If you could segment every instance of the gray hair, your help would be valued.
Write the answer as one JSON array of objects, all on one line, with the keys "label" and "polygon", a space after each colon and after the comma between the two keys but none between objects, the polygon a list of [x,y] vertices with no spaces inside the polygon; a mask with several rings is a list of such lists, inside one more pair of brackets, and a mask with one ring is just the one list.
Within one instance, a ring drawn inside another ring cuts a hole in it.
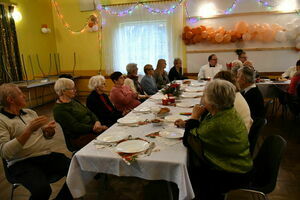
[{"label": "gray hair", "polygon": [[254,70],[255,69],[253,69],[249,67],[243,67],[239,69],[238,72],[243,74],[243,78],[244,77],[246,82],[249,83],[255,83],[256,78],[256,74]]},{"label": "gray hair", "polygon": [[101,75],[95,75],[97,76],[92,76],[89,80],[88,87],[90,90],[94,90],[98,87],[104,84],[105,82],[105,78]]},{"label": "gray hair", "polygon": [[65,90],[75,86],[74,81],[68,78],[60,78],[55,82],[54,89],[55,91],[58,96],[62,96],[63,95],[63,91],[65,91]]},{"label": "gray hair", "polygon": [[233,84],[228,81],[219,79],[214,79],[208,83],[205,89],[205,100],[210,104],[214,106],[219,110],[224,110],[233,107],[235,99],[236,92],[236,88]]},{"label": "gray hair", "polygon": [[5,107],[9,106],[9,104],[7,100],[7,97],[14,97],[16,94],[18,87],[17,85],[10,83],[5,83],[0,86],[0,104]]},{"label": "gray hair", "polygon": [[132,73],[136,68],[137,70],[137,64],[135,63],[129,63],[128,65],[127,63],[126,69],[128,74],[132,74]]}]

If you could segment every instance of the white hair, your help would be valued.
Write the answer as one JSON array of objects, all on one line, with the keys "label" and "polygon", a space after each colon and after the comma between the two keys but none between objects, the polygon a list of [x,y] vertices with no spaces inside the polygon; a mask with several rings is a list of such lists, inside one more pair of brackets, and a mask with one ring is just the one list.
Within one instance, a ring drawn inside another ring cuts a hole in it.
[{"label": "white hair", "polygon": [[55,91],[58,96],[62,96],[63,95],[63,91],[67,89],[69,89],[75,86],[74,81],[68,78],[60,78],[55,82],[54,89]]},{"label": "white hair", "polygon": [[135,63],[130,63],[128,64],[127,64],[126,68],[128,75],[132,73],[136,68],[137,70],[137,64]]},{"label": "white hair", "polygon": [[0,86],[0,104],[5,107],[9,106],[9,104],[7,100],[7,97],[15,97],[15,96],[17,92],[18,86],[14,84],[10,83],[5,83]]},{"label": "white hair", "polygon": [[240,73],[242,73],[243,77],[244,77],[246,82],[249,83],[255,83],[256,79],[256,74],[254,70],[254,69],[245,66],[241,68],[237,71]]},{"label": "white hair", "polygon": [[233,107],[235,99],[236,92],[236,88],[233,84],[228,81],[219,79],[213,79],[215,80],[209,82],[206,87],[205,90],[205,100],[210,104],[214,106],[219,110],[224,110]]},{"label": "white hair", "polygon": [[98,87],[104,84],[105,82],[105,78],[101,75],[95,75],[97,76],[92,76],[89,80],[88,87],[90,90],[94,90]]}]

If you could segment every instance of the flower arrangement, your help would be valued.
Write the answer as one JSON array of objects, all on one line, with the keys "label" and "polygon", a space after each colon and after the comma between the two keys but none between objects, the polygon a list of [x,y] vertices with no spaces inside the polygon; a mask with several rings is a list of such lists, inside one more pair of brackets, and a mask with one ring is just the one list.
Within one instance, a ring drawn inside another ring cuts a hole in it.
[{"label": "flower arrangement", "polygon": [[169,96],[174,96],[179,97],[179,95],[183,92],[181,91],[180,90],[180,84],[176,83],[170,83],[172,84],[168,85],[162,89],[162,93],[165,94],[167,94]]}]

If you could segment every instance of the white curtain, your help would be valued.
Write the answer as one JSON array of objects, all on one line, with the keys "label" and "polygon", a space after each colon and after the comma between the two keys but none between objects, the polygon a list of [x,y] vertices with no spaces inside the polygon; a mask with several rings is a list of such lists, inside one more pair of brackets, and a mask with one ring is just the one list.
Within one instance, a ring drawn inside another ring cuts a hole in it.
[{"label": "white curtain", "polygon": [[[126,73],[126,65],[129,63],[138,63],[139,74],[144,74],[143,70],[144,64],[152,64],[155,69],[157,60],[161,58],[167,60],[167,71],[172,66],[174,58],[178,57],[182,58],[183,55],[181,35],[183,23],[183,8],[179,5],[174,11],[174,13],[166,14],[155,14],[149,13],[147,9],[146,9],[141,6],[137,6],[130,15],[122,16],[109,15],[105,12],[102,12],[103,35],[102,40],[102,63],[106,70],[107,75],[115,71],[121,71],[122,73]],[[177,4],[177,1],[164,3],[161,2],[157,3],[146,4],[155,9],[165,9]],[[110,10],[118,12],[132,7],[132,5],[127,5],[125,6],[116,6],[110,7]]]}]

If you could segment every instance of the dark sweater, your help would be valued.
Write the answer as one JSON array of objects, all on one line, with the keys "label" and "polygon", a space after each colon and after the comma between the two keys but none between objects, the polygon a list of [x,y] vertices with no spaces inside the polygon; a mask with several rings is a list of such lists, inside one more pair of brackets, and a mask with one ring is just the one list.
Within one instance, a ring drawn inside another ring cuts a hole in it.
[{"label": "dark sweater", "polygon": [[170,70],[168,76],[170,82],[174,80],[182,80],[187,78],[188,77],[184,77],[182,74],[182,68],[180,68],[180,72],[177,71],[175,66],[173,66]]},{"label": "dark sweater", "polygon": [[249,106],[251,114],[251,117],[253,120],[257,118],[265,118],[264,101],[263,97],[258,87],[254,87],[256,88],[251,88],[250,90],[245,93],[241,92],[241,93],[247,102]]},{"label": "dark sweater", "polygon": [[80,103],[74,100],[70,101],[72,102],[66,103],[56,103],[53,109],[54,118],[56,122],[58,122],[61,126],[64,132],[64,134],[68,135],[70,138],[75,139],[82,135],[93,133],[93,127],[96,121],[98,121],[97,117],[86,107]]},{"label": "dark sweater", "polygon": [[[100,121],[102,125],[111,126],[120,118],[123,116],[121,112],[116,109],[106,94],[103,94],[99,95],[96,91],[92,91],[90,95],[87,98],[86,104],[89,109],[97,116]],[[101,96],[106,102],[102,101]],[[109,106],[112,110],[110,112],[109,108]]]}]

